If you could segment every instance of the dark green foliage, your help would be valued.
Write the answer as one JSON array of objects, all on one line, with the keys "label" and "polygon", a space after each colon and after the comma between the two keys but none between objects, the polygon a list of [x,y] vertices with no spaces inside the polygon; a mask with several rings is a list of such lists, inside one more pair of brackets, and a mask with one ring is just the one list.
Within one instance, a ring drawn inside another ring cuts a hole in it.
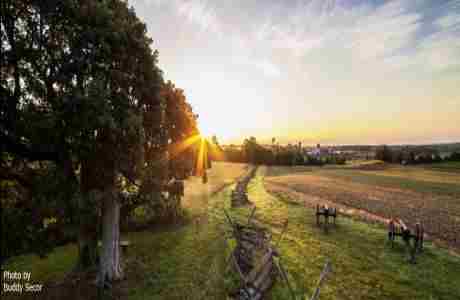
[{"label": "dark green foliage", "polygon": [[224,160],[232,162],[245,162],[254,164],[273,165],[291,166],[298,165],[306,165],[321,166],[325,164],[334,164],[343,165],[347,162],[345,156],[337,154],[330,154],[321,156],[307,155],[300,145],[296,146],[290,145],[285,146],[275,145],[273,138],[271,146],[262,145],[258,144],[256,138],[252,137],[248,139],[245,139],[242,147],[240,147],[233,145],[221,148],[221,154],[217,160]]},{"label": "dark green foliage", "polygon": [[278,165],[286,165],[290,166],[295,164],[296,160],[296,154],[290,151],[277,151],[277,152],[275,155],[275,164]]},{"label": "dark green foliage", "polygon": [[454,152],[449,156],[448,160],[451,161],[460,161],[460,152]]},{"label": "dark green foliage", "polygon": [[[181,180],[191,175],[195,166],[192,156],[196,154],[196,144],[176,154],[173,148],[198,133],[195,116],[182,91],[164,80],[162,72],[158,67],[158,53],[150,48],[152,41],[146,34],[146,28],[126,2],[118,0],[92,1],[88,0],[70,1],[18,1],[6,0],[1,2],[1,43],[0,112],[0,173],[2,218],[2,258],[24,251],[41,251],[70,240],[75,240],[78,234],[80,241],[87,240],[93,245],[99,234],[99,222],[102,208],[98,194],[108,189],[115,189],[122,204],[121,216],[126,218],[136,206],[159,201],[176,213],[180,204],[176,196],[164,196],[171,180]],[[20,228],[8,232],[8,228]]]},{"label": "dark green foliage", "polygon": [[223,154],[221,158],[221,160],[223,160],[231,162],[242,163],[247,162],[247,160],[245,156],[245,154],[238,146],[234,145],[226,146],[223,150]]},{"label": "dark green foliage", "polygon": [[[69,186],[61,170],[53,164],[43,164],[39,169],[24,165],[22,167],[16,166],[5,171],[4,176],[14,177],[16,173],[21,174],[21,180],[1,180],[0,184],[3,192],[1,200],[2,206],[2,259],[21,253],[34,251],[41,256],[45,256],[47,252],[54,247],[76,239],[75,221],[77,216],[76,205],[76,198],[67,196],[75,194],[73,190],[76,186]],[[28,182],[20,182],[24,180]]]},{"label": "dark green foliage", "polygon": [[[393,163],[400,163],[405,165],[412,164],[426,164],[443,162],[445,160],[449,160],[449,156],[443,159],[440,154],[438,147],[434,146],[388,146],[384,145],[376,149],[376,159],[382,160],[386,162]],[[451,155],[455,155],[454,151]]]},{"label": "dark green foliage", "polygon": [[376,150],[376,155],[375,155],[377,160],[381,160],[385,162],[392,162],[393,160],[393,155],[392,151],[387,145],[383,145]]},{"label": "dark green foliage", "polygon": [[319,158],[313,156],[309,156],[311,157],[308,157],[304,164],[305,165],[317,166],[321,166],[325,164],[325,162]]}]

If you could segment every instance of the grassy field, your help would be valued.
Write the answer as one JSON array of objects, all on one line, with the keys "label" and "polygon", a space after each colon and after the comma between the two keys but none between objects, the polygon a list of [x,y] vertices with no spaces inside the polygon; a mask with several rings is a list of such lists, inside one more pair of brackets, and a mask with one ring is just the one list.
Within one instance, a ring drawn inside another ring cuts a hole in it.
[{"label": "grassy field", "polygon": [[202,179],[199,177],[192,177],[185,181],[185,196],[182,201],[182,204],[185,209],[194,216],[201,215],[207,212],[207,204],[210,197],[227,186],[231,185],[233,182],[247,171],[247,165],[239,163],[214,162],[211,169],[208,172],[208,184],[202,184]]},{"label": "grassy field", "polygon": [[453,172],[460,173],[460,162],[442,162],[444,163],[440,163],[427,165],[424,166],[425,168],[440,171]]},{"label": "grassy field", "polygon": [[[407,264],[403,248],[391,249],[386,243],[386,230],[379,225],[371,225],[345,218],[341,218],[338,227],[327,235],[315,226],[313,211],[291,201],[296,199],[285,199],[281,201],[266,192],[263,185],[263,178],[259,177],[252,183],[250,196],[260,210],[258,210],[257,217],[277,228],[285,218],[289,218],[289,227],[288,234],[281,246],[281,254],[299,294],[304,293],[310,295],[322,265],[327,257],[332,260],[334,271],[321,294],[321,299],[457,299],[460,294],[460,290],[449,286],[459,280],[460,276],[455,269],[459,267],[460,259],[454,256],[450,256],[444,251],[429,244],[426,252],[420,257],[417,266]],[[275,292],[279,299],[287,299],[286,291],[278,288]]]},{"label": "grassy field", "polygon": [[[204,278],[200,278],[194,272],[209,271],[209,263],[216,257],[214,251],[222,252],[223,243],[213,243],[221,234],[215,227],[207,225],[212,217],[213,205],[218,203],[223,205],[229,196],[231,184],[239,177],[247,171],[247,164],[220,163],[213,163],[212,169],[208,171],[208,184],[202,184],[201,178],[193,177],[185,181],[185,196],[181,201],[190,223],[189,225],[154,228],[150,231],[124,233],[123,238],[131,241],[134,245],[127,255],[125,268],[127,280],[118,285],[115,290],[115,295],[123,299],[165,299],[200,299],[200,293],[185,296],[190,289],[190,282],[195,278],[197,284],[203,284]],[[91,299],[96,296],[92,277],[87,280],[63,279],[75,266],[78,252],[76,245],[69,245],[55,249],[46,259],[40,259],[35,255],[24,255],[10,259],[2,269],[11,271],[32,272],[32,282],[54,285],[40,296],[44,299]],[[9,298],[13,299],[24,298],[8,294]],[[198,266],[198,269],[189,269],[189,266]],[[176,297],[177,288],[182,292]],[[32,295],[28,295],[28,299],[35,299]],[[197,285],[196,290],[202,289]]]},{"label": "grassy field", "polygon": [[[267,192],[266,188],[275,177],[265,177],[267,169],[262,167],[249,186],[249,197],[256,206],[256,220],[271,229],[275,241],[278,238],[283,222],[289,218],[289,227],[279,246],[282,262],[289,274],[289,279],[299,299],[307,299],[312,294],[323,265],[328,258],[331,262],[333,270],[322,289],[320,299],[459,299],[460,292],[459,280],[460,258],[428,242],[416,265],[408,265],[405,250],[399,242],[393,250],[386,242],[386,230],[380,225],[374,225],[348,218],[340,218],[336,228],[332,228],[328,235],[316,226],[312,208],[301,205],[287,194],[274,195]],[[115,285],[111,299],[225,299],[227,293],[236,287],[235,276],[226,268],[225,260],[230,250],[223,237],[226,226],[222,209],[227,208],[233,218],[246,219],[252,207],[230,208],[230,194],[234,184],[213,192],[197,193],[196,198],[186,205],[191,214],[198,217],[186,226],[153,229],[149,231],[127,233],[123,238],[131,240],[132,245],[124,259],[126,279]],[[53,284],[58,283],[74,264],[76,256],[76,247],[70,245],[58,249],[44,261],[32,255],[17,257],[7,263],[4,269],[32,271],[32,281],[48,280]],[[95,295],[92,282],[67,279],[62,286],[49,289],[46,295],[48,299],[93,299]],[[276,284],[270,299],[290,299],[288,289],[281,283]],[[202,188],[201,183],[195,187]]]},{"label": "grassy field", "polygon": [[460,173],[456,172],[436,171],[425,166],[408,167],[398,166],[389,166],[382,170],[337,169],[311,168],[305,168],[303,172],[299,170],[289,173],[289,168],[283,167],[273,167],[269,169],[267,181],[271,190],[290,190],[301,193],[308,199],[314,199],[318,202],[329,201],[351,208],[358,208],[386,218],[400,217],[411,223],[422,221],[428,233],[446,242],[450,245],[458,248],[460,244]]}]

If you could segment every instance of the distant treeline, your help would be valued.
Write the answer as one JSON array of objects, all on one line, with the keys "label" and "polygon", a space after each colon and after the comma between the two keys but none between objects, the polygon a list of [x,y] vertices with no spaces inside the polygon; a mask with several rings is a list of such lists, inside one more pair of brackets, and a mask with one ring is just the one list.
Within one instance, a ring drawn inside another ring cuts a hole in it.
[{"label": "distant treeline", "polygon": [[220,160],[232,162],[247,163],[270,165],[285,165],[289,166],[300,165],[345,164],[346,160],[361,157],[366,157],[362,159],[376,159],[391,163],[411,164],[441,162],[446,161],[460,161],[460,143],[421,145],[384,145],[380,146],[372,145],[338,145],[333,147],[334,151],[329,152],[325,151],[318,155],[311,154],[301,144],[282,146],[276,143],[274,138],[270,145],[262,145],[253,137],[244,140],[243,145],[232,145],[222,146],[217,142],[217,138],[214,136],[211,142],[215,147],[210,147],[210,155],[212,160]]},{"label": "distant treeline", "polygon": [[[394,150],[401,150],[406,148],[415,149],[430,149],[436,151],[440,153],[445,153],[460,152],[460,143],[442,143],[438,144],[430,144],[408,145],[403,144],[399,145],[393,145],[387,146]],[[378,145],[334,145],[334,149],[342,151],[353,151],[370,152],[374,152],[378,149],[382,147]]]},{"label": "distant treeline", "polygon": [[392,163],[411,164],[431,163],[447,161],[460,161],[460,151],[452,152],[446,155],[441,155],[438,147],[414,146],[390,146],[384,145],[377,148],[375,158],[383,161]]},{"label": "distant treeline", "polygon": [[210,152],[211,158],[213,160],[221,160],[231,162],[248,163],[268,165],[283,165],[287,166],[300,165],[313,165],[336,164],[345,164],[346,159],[343,155],[333,154],[313,155],[307,154],[301,145],[292,145],[282,146],[274,142],[269,146],[259,144],[254,136],[247,139],[246,138],[241,146],[234,145],[226,146],[220,146],[217,142],[215,138],[213,138],[213,143],[217,146],[219,154]]}]

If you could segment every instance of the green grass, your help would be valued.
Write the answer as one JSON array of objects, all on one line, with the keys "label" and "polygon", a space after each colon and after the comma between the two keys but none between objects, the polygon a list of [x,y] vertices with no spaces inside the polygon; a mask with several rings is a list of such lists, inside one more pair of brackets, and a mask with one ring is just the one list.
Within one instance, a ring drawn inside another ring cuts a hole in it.
[{"label": "green grass", "polygon": [[365,174],[373,174],[381,176],[397,177],[402,178],[406,178],[419,181],[425,181],[439,183],[450,183],[459,184],[460,180],[460,173],[450,172],[445,172],[433,170],[418,166],[392,166],[383,170],[373,170],[359,171]]},{"label": "green grass", "polygon": [[[316,226],[312,210],[301,206],[287,204],[286,201],[281,201],[266,193],[263,187],[263,176],[258,176],[250,185],[250,199],[256,203],[258,210],[256,215],[259,220],[274,226],[276,232],[284,219],[289,218],[288,232],[281,244],[281,255],[297,293],[311,295],[322,266],[327,258],[331,260],[334,270],[321,291],[321,299],[459,299],[460,293],[459,280],[460,258],[449,254],[445,251],[428,244],[424,253],[419,257],[416,265],[408,264],[404,249],[400,244],[392,250],[386,242],[386,232],[384,228],[375,225],[371,225],[345,218],[340,218],[338,226],[326,235]],[[288,299],[287,290],[278,284],[274,291],[274,299]]]},{"label": "green grass", "polygon": [[[274,240],[278,238],[284,220],[289,219],[288,230],[279,246],[282,262],[289,274],[289,279],[299,297],[312,294],[323,265],[328,258],[331,262],[333,270],[322,288],[319,299],[460,299],[460,258],[427,243],[426,250],[419,258],[416,265],[408,264],[404,248],[399,242],[393,250],[386,242],[386,232],[384,228],[344,218],[338,218],[338,226],[326,234],[316,226],[312,210],[302,206],[290,204],[290,199],[279,199],[265,192],[263,181],[265,168],[262,168],[249,186],[249,198],[257,205],[256,220],[271,228]],[[129,239],[132,243],[126,258],[126,280],[119,285],[127,299],[225,299],[225,295],[236,285],[235,276],[225,270],[225,261],[230,249],[224,242],[223,231],[225,220],[221,208],[226,207],[234,218],[245,220],[250,212],[250,207],[230,209],[230,192],[232,187],[228,187],[205,201],[208,218],[199,224],[192,223],[185,226],[161,230],[127,233],[122,239]],[[36,280],[57,280],[73,267],[77,254],[75,245],[57,248],[45,261],[31,255],[17,257],[7,263],[4,269],[14,271],[32,271],[32,278]],[[290,299],[287,288],[281,283],[276,283],[272,293],[272,299]]]},{"label": "green grass", "polygon": [[422,165],[424,168],[433,170],[447,172],[451,172],[460,173],[460,162],[459,162],[451,161],[453,162],[448,162],[436,163],[432,164]]},{"label": "green grass", "polygon": [[313,171],[324,170],[345,170],[352,169],[363,166],[385,164],[379,160],[350,160],[352,161],[347,161],[345,165],[330,164],[326,164],[322,166],[303,166],[299,165],[293,166],[278,166],[270,167],[267,172],[266,176],[279,176],[296,174],[303,173],[309,173]]},{"label": "green grass", "polygon": [[40,283],[48,281],[57,280],[63,278],[65,274],[69,271],[76,265],[77,253],[78,250],[75,244],[70,244],[62,247],[58,247],[45,258],[41,259],[36,255],[31,254],[14,257],[8,260],[5,266],[2,266],[2,271],[4,270],[20,272],[31,272],[31,280]]},{"label": "green grass", "polygon": [[[179,227],[172,227],[160,230],[124,233],[122,239],[130,240],[131,244],[128,253],[124,256],[125,264],[126,280],[120,283],[121,294],[130,299],[224,299],[227,293],[235,284],[234,277],[224,278],[225,260],[229,250],[223,237],[224,228],[220,225],[225,224],[224,216],[221,209],[224,205],[230,205],[228,201],[232,187],[228,187],[208,201],[208,217],[206,222],[199,224],[194,222],[188,225]],[[56,248],[48,258],[42,260],[35,255],[26,255],[15,257],[6,263],[4,270],[32,272],[32,279],[38,283],[53,282],[61,279],[75,266],[77,255],[77,249],[75,245]]]},{"label": "green grass", "polygon": [[230,188],[226,188],[215,196],[208,206],[209,218],[206,223],[198,224],[194,223],[171,231],[153,233],[149,232],[129,233],[124,237],[132,241],[133,247],[128,258],[132,268],[128,274],[128,299],[221,299],[225,298],[225,280],[223,279],[225,254],[228,249],[222,236],[223,229],[219,225],[224,223],[223,214],[220,213],[220,209],[225,204],[224,200],[229,198]]},{"label": "green grass", "polygon": [[293,174],[302,173],[308,173],[321,168],[323,167],[302,166],[277,166],[275,167],[269,167],[266,176],[280,176]]}]

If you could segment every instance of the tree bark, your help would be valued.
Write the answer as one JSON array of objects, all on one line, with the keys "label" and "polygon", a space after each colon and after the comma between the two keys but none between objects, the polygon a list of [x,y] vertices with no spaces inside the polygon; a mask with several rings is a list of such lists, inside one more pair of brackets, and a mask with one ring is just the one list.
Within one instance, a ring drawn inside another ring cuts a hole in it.
[{"label": "tree bark", "polygon": [[79,257],[77,265],[77,270],[81,271],[96,268],[99,258],[98,251],[99,223],[99,215],[98,203],[100,199],[100,194],[97,184],[98,174],[94,172],[95,161],[89,160],[83,160],[81,165],[80,180],[80,198],[78,202],[79,235],[78,239],[79,253]]},{"label": "tree bark", "polygon": [[120,238],[120,232],[119,228],[120,220],[120,203],[116,197],[115,188],[113,187],[104,193],[102,223],[102,252],[100,258],[100,266],[98,278],[99,283],[103,283],[121,279],[123,278],[123,271],[121,265]]},{"label": "tree bark", "polygon": [[78,271],[87,270],[97,266],[98,257],[97,248],[97,241],[93,237],[89,235],[84,232],[80,232],[78,240],[79,252],[79,257],[78,262],[76,267]]},{"label": "tree bark", "polygon": [[[115,146],[115,140],[110,130],[101,129],[98,134],[96,143],[92,154],[82,161],[81,178],[81,186],[83,191],[82,195],[89,195],[88,201],[85,205],[89,210],[90,221],[93,216],[98,220],[92,224],[96,239],[98,236],[97,232],[102,233],[102,248],[99,254],[99,269],[97,280],[101,287],[112,281],[121,279],[123,274],[121,265],[119,241],[120,231],[119,227],[120,223],[120,201],[117,197],[116,170],[116,156],[113,150]],[[101,221],[102,229],[98,230],[97,221]],[[95,211],[95,206],[98,208],[95,214],[90,214]]]},{"label": "tree bark", "polygon": [[79,256],[76,268],[79,271],[88,270],[97,267],[97,263],[99,259],[97,242],[98,242],[98,220],[98,215],[97,211],[94,211],[94,205],[91,205],[90,197],[95,196],[95,191],[82,193],[81,197],[79,200],[78,214],[79,222],[79,234],[78,238]]}]

